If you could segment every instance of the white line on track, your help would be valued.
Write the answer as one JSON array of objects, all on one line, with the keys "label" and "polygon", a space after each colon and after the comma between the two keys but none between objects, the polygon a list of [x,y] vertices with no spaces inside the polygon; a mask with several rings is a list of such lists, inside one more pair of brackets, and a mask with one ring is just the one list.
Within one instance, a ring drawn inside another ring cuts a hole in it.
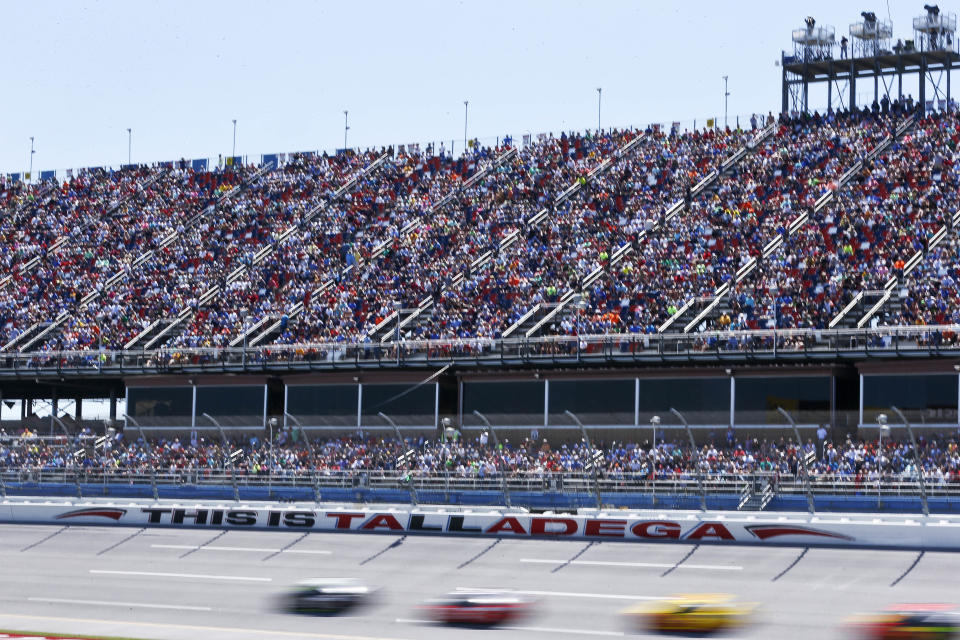
[{"label": "white line on track", "polygon": [[37,602],[104,606],[111,606],[127,608],[144,608],[193,611],[212,611],[212,607],[183,605],[173,605],[150,603],[140,603],[73,599],[55,598],[27,597],[28,601]]},{"label": "white line on track", "polygon": [[328,555],[333,552],[326,550],[302,550],[273,548],[251,547],[213,546],[189,545],[161,544],[151,544],[152,548],[187,550],[217,551],[240,552],[284,553]]},{"label": "white line on track", "polygon": [[576,560],[570,561],[563,559],[547,559],[521,558],[520,562],[525,563],[563,565],[609,566],[628,567],[657,568],[674,568],[681,569],[733,571],[742,571],[744,567],[737,565],[716,565],[694,564],[681,564],[678,566],[674,563],[653,563],[631,562],[593,561]]},{"label": "white line on track", "polygon": [[[514,590],[510,589],[506,591],[512,594],[524,595],[545,596],[585,598],[611,599],[626,600],[662,600],[662,597],[654,596],[610,594],[587,593],[552,591]],[[464,587],[457,587],[455,591],[466,593],[488,593],[491,591],[502,591],[495,589],[487,589]]]},{"label": "white line on track", "polygon": [[272,578],[266,577],[233,576],[223,575],[194,574],[186,573],[151,572],[141,571],[102,570],[91,569],[90,574],[111,575],[145,576],[156,577],[163,577],[184,578],[233,581],[268,582],[272,581]]},{"label": "white line on track", "polygon": [[[609,631],[578,629],[539,627],[526,626],[498,626],[497,629],[553,633],[559,633],[581,635],[610,636],[622,637],[626,633],[618,631]],[[432,620],[422,619],[398,618],[394,621],[398,623],[415,624],[438,624]]]},{"label": "white line on track", "polygon": [[33,621],[44,623],[54,622],[59,624],[69,623],[75,627],[79,624],[86,625],[94,625],[97,630],[107,627],[118,627],[118,632],[129,633],[141,629],[161,629],[179,631],[195,631],[204,634],[214,633],[239,637],[253,635],[262,636],[269,639],[278,637],[309,638],[328,640],[400,640],[402,639],[380,636],[365,636],[337,633],[287,631],[275,629],[260,629],[248,627],[243,628],[205,625],[195,625],[149,622],[138,622],[85,618],[42,616],[5,613],[0,612],[0,619],[6,625],[10,619]]}]

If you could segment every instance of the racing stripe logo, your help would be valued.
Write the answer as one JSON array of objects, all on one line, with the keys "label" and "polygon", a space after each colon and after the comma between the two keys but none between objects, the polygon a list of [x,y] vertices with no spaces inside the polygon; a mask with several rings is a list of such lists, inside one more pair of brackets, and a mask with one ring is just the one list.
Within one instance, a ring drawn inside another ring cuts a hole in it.
[{"label": "racing stripe logo", "polygon": [[744,528],[758,539],[765,540],[782,536],[810,536],[830,538],[848,541],[854,541],[853,537],[846,535],[807,527],[797,526],[771,525],[748,525]]},{"label": "racing stripe logo", "polygon": [[81,517],[102,517],[117,521],[126,514],[127,510],[118,508],[92,508],[88,509],[81,509],[68,512],[56,516],[56,519],[67,519]]}]

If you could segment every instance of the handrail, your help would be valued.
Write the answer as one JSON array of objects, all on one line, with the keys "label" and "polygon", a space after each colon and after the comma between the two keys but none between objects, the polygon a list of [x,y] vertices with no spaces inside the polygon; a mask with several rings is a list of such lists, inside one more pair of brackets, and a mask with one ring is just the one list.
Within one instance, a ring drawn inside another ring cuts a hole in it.
[{"label": "handrail", "polygon": [[[593,472],[519,472],[503,473],[498,469],[464,472],[428,472],[421,470],[350,470],[306,468],[275,473],[253,473],[243,468],[188,468],[175,471],[149,466],[129,470],[110,468],[84,467],[78,465],[70,468],[0,467],[0,477],[9,492],[13,483],[61,484],[72,483],[134,485],[193,485],[233,487],[234,480],[238,486],[253,487],[261,486],[350,487],[362,485],[374,488],[392,488],[408,492],[412,485],[418,490],[490,490],[501,494],[505,479],[509,491],[554,491],[558,493],[595,493]],[[603,494],[644,493],[697,495],[703,492],[708,495],[726,495],[739,501],[753,494],[753,487],[762,486],[759,496],[768,502],[777,495],[804,496],[806,490],[801,477],[772,472],[735,473],[661,472],[653,479],[648,472],[614,472],[597,468],[597,482]],[[850,475],[814,475],[810,477],[812,494],[868,497],[877,495],[915,497],[922,496],[921,483],[914,479],[886,479],[877,483],[876,478],[860,478]],[[960,481],[924,485],[928,497],[960,498]]]},{"label": "handrail", "polygon": [[[585,360],[613,361],[652,358],[662,360],[672,355],[686,357],[721,353],[775,357],[784,353],[798,353],[832,359],[886,351],[895,356],[905,353],[939,355],[960,352],[960,324],[920,326],[881,326],[858,329],[778,329],[731,331],[708,331],[693,333],[549,335],[501,339],[487,338],[468,338],[421,340],[402,340],[403,362],[446,363],[462,360],[475,364],[479,360],[517,359],[522,362],[543,361],[563,362],[578,356],[577,341],[581,344],[580,357]],[[130,351],[89,349],[78,350],[16,351],[0,354],[0,375],[32,375],[45,371],[88,375],[99,372],[136,370],[175,371],[188,367],[221,369],[225,366],[249,362],[261,367],[265,362],[286,366],[297,362],[330,363],[343,362],[396,364],[395,349],[385,350],[369,342],[316,342],[258,345],[251,341],[247,349],[236,347],[161,347]]]}]

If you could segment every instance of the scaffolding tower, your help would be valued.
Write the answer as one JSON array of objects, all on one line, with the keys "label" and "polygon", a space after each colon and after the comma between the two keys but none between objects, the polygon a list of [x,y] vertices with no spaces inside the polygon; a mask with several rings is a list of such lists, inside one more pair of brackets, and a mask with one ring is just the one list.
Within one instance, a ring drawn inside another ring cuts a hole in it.
[{"label": "scaffolding tower", "polygon": [[857,108],[856,91],[858,82],[873,81],[874,102],[880,102],[883,95],[890,101],[903,97],[903,76],[918,76],[917,105],[922,112],[939,105],[951,108],[951,70],[960,65],[956,36],[956,18],[954,14],[941,13],[936,5],[924,5],[925,15],[913,19],[914,38],[891,45],[893,38],[892,24],[867,11],[861,13],[862,20],[850,25],[849,33],[852,46],[847,52],[847,38],[841,40],[841,59],[834,57],[835,37],[833,27],[818,26],[811,16],[805,20],[805,28],[792,31],[793,56],[783,52],[780,61],[782,72],[782,112],[808,112],[810,84],[827,84],[827,110]]}]

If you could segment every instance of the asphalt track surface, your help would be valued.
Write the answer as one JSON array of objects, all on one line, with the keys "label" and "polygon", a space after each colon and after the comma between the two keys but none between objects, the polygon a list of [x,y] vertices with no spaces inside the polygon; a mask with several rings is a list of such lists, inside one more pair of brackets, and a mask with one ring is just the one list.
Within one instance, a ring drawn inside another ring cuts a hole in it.
[{"label": "asphalt track surface", "polygon": [[[960,553],[786,548],[605,542],[514,540],[316,533],[267,532],[0,525],[0,629],[175,639],[198,638],[336,638],[343,639],[651,637],[633,629],[619,611],[636,603],[679,593],[724,592],[761,605],[752,624],[727,638],[840,638],[853,636],[843,622],[850,614],[874,611],[892,603],[956,601]],[[508,627],[492,629],[448,628],[426,623],[416,606],[427,599],[456,589],[512,588],[538,600],[533,615]],[[356,577],[382,588],[375,603],[341,617],[310,617],[281,613],[275,599],[298,580],[311,577]]]}]

